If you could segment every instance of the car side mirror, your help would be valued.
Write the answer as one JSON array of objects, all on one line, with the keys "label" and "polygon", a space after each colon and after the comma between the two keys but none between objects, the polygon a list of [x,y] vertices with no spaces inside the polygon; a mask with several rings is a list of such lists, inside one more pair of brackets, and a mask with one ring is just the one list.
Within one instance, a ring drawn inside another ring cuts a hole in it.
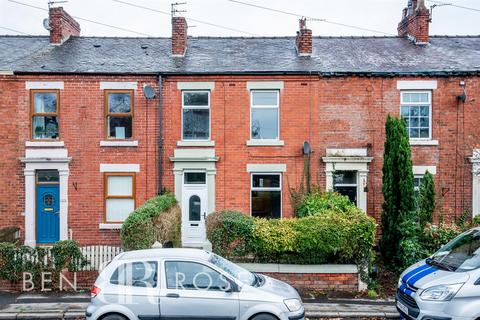
[{"label": "car side mirror", "polygon": [[226,288],[226,290],[224,290],[224,292],[229,293],[239,292],[240,291],[240,287],[233,281],[229,279],[227,279],[227,280],[229,284],[229,288]]}]

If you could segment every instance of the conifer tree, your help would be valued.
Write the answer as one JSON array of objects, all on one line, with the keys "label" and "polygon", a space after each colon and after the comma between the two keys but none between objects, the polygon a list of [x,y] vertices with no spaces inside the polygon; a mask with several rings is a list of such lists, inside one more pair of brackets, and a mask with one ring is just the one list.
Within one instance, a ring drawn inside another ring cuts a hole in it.
[{"label": "conifer tree", "polygon": [[421,185],[417,202],[418,204],[418,212],[419,222],[422,228],[423,229],[426,224],[432,222],[434,209],[435,209],[435,189],[433,175],[429,172],[427,170],[423,177]]},{"label": "conifer tree", "polygon": [[386,136],[384,152],[383,175],[383,184],[382,189],[384,200],[381,219],[382,229],[382,237],[380,243],[380,248],[383,256],[387,264],[394,264],[398,262],[399,245],[402,239],[402,233],[399,226],[405,221],[413,219],[415,212],[415,203],[411,154],[408,134],[404,120],[392,117],[388,114],[385,127],[386,129]]}]

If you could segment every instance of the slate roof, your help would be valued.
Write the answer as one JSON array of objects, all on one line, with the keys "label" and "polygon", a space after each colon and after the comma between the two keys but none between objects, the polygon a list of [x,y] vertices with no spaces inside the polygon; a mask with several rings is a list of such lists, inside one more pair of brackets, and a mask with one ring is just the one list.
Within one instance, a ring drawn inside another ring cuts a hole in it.
[{"label": "slate roof", "polygon": [[429,74],[436,75],[459,74],[480,74],[480,36],[433,36],[427,46],[416,46],[406,39],[397,37],[313,37],[314,48],[312,57],[300,57],[296,54],[294,37],[217,38],[211,37],[193,37],[188,39],[188,48],[186,56],[182,58],[173,58],[170,53],[170,38],[72,37],[60,46],[50,45],[48,36],[0,36],[0,70],[22,73],[83,73],[194,74],[267,73],[289,74],[302,73],[319,73],[324,75],[349,74],[377,74],[381,75],[410,74]]}]

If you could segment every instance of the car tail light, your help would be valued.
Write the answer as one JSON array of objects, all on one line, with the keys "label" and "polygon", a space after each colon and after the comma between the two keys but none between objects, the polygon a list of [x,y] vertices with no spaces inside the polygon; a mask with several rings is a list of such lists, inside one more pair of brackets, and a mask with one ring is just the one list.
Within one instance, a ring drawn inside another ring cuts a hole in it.
[{"label": "car tail light", "polygon": [[100,288],[96,287],[98,286],[93,286],[92,290],[91,291],[91,298],[95,298],[100,292],[101,291]]}]

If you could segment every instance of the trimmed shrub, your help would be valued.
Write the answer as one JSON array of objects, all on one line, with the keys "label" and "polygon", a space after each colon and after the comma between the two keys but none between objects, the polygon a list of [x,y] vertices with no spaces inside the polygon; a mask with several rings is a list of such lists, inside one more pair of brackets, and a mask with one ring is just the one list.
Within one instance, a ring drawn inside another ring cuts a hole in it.
[{"label": "trimmed shrub", "polygon": [[368,264],[372,256],[372,249],[375,242],[375,233],[376,225],[374,219],[363,213],[357,214],[343,214],[330,210],[318,215],[301,218],[278,220],[269,220],[249,217],[237,212],[221,212],[209,215],[207,222],[207,236],[213,246],[213,251],[237,261],[251,261],[275,263],[314,264],[333,263],[355,263],[363,265]]},{"label": "trimmed shrub", "polygon": [[[123,224],[120,235],[123,247],[127,250],[147,249],[151,247],[156,240],[162,243],[167,240],[173,241],[175,247],[180,245],[180,233],[181,218],[180,209],[171,209],[178,204],[173,194],[166,193],[151,199],[147,201],[133,212],[129,216]],[[168,236],[172,238],[163,238]]]},{"label": "trimmed shrub", "polygon": [[350,201],[348,197],[335,192],[324,192],[317,188],[309,194],[304,197],[300,203],[297,208],[297,217],[305,217],[313,215],[317,215],[327,211],[358,213],[361,211]]},{"label": "trimmed shrub", "polygon": [[206,223],[207,237],[213,245],[213,251],[227,258],[237,258],[247,256],[251,251],[251,245],[254,219],[239,212],[233,211],[223,211],[214,213],[208,215]]},{"label": "trimmed shrub", "polygon": [[52,272],[52,280],[56,281],[60,272],[65,269],[72,272],[79,270],[88,263],[83,256],[77,242],[70,240],[57,242],[50,250],[51,254],[51,258],[47,258],[47,248],[41,247],[20,246],[10,243],[0,243],[0,279],[4,279],[13,282],[19,282],[22,278],[23,272],[31,272],[34,283],[38,283],[42,272]]}]

